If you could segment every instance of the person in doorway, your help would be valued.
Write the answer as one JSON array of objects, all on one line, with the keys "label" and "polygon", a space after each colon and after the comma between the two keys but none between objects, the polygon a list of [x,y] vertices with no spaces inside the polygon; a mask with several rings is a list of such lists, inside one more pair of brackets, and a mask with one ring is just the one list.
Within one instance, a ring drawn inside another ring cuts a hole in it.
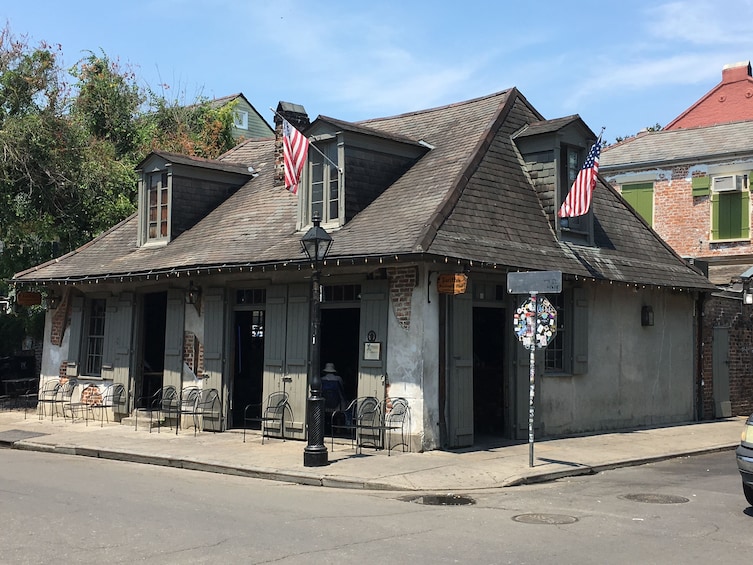
[{"label": "person in doorway", "polygon": [[322,390],[325,401],[325,409],[330,412],[337,410],[344,410],[347,406],[347,402],[345,396],[344,384],[333,363],[329,362],[324,367],[322,378]]}]

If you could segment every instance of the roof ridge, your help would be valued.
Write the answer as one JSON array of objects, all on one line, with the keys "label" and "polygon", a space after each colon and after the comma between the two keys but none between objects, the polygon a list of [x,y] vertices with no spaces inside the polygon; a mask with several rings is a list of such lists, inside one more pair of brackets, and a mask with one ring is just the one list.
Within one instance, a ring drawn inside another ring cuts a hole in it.
[{"label": "roof ridge", "polygon": [[[421,232],[416,244],[420,250],[426,252],[436,237],[439,230],[455,207],[474,170],[477,168],[515,102],[518,98],[518,90],[514,87],[504,92],[508,95],[498,108],[490,123],[481,135],[464,167],[458,174],[452,184],[451,188],[435,210],[430,220]],[[490,96],[475,99],[476,102],[490,97]],[[446,107],[458,106],[456,104]]]}]

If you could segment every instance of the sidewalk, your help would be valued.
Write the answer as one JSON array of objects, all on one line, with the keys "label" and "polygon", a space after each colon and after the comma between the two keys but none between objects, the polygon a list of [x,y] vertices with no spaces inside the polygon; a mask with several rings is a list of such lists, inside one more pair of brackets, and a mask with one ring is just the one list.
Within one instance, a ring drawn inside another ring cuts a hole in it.
[{"label": "sidewalk", "polygon": [[741,417],[667,427],[534,442],[534,467],[529,467],[529,445],[525,443],[486,448],[480,447],[464,450],[412,453],[375,451],[367,448],[358,456],[349,442],[335,443],[334,452],[327,437],[330,465],[322,467],[303,467],[303,441],[267,439],[262,446],[259,432],[252,432],[244,445],[241,432],[233,431],[221,433],[201,432],[195,437],[192,429],[183,430],[176,436],[175,431],[164,427],[159,433],[121,424],[90,422],[38,419],[36,413],[11,410],[0,412],[0,445],[21,449],[95,457],[322,486],[370,489],[433,492],[463,492],[547,481],[567,476],[589,474],[612,468],[707,452],[731,449],[738,445],[745,418]]}]

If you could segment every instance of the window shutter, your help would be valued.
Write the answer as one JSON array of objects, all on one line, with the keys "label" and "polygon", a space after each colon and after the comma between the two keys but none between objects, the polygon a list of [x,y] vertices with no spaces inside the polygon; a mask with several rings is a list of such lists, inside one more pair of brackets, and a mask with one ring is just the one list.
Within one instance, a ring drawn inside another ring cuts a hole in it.
[{"label": "window shutter", "polygon": [[585,288],[573,288],[572,292],[573,302],[573,306],[572,310],[573,314],[573,333],[572,340],[573,354],[572,373],[576,375],[588,373],[588,342],[589,338],[588,315],[588,296]]},{"label": "window shutter", "polygon": [[80,355],[82,335],[83,326],[84,304],[84,300],[83,296],[77,296],[72,299],[71,306],[71,318],[69,330],[69,340],[68,361],[76,363],[80,362]]},{"label": "window shutter", "polygon": [[749,239],[750,237],[750,193],[745,190],[741,192],[741,206],[740,229],[740,238]]},{"label": "window shutter", "polygon": [[710,197],[711,203],[711,240],[719,240],[720,216],[720,194],[716,192],[712,192]]},{"label": "window shutter", "polygon": [[696,197],[709,195],[710,189],[710,176],[705,176],[703,177],[692,177],[692,196]]}]

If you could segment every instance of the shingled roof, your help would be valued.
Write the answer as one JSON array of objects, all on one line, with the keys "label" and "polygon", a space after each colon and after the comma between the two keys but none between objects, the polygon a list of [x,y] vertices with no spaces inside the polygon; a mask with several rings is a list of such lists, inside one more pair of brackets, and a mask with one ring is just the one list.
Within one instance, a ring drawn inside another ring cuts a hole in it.
[{"label": "shingled roof", "polygon": [[725,160],[743,155],[750,156],[752,152],[750,142],[753,137],[753,121],[744,121],[711,126],[644,133],[604,149],[601,154],[600,165],[602,172],[616,172],[622,169],[634,170],[639,168],[664,167],[675,165],[696,163],[703,161]]},{"label": "shingled roof", "polygon": [[[369,205],[342,228],[331,233],[334,241],[329,257],[333,261],[404,257],[465,261],[481,268],[560,270],[567,274],[615,281],[699,289],[712,288],[706,279],[672,252],[605,182],[600,180],[593,196],[596,248],[560,242],[542,208],[512,136],[527,125],[544,119],[515,88],[476,99],[438,108],[350,124],[351,129],[362,133],[377,132],[384,136],[427,144],[431,149]],[[303,262],[296,224],[297,197],[274,184],[275,143],[272,139],[248,140],[221,157],[221,162],[241,167],[252,166],[257,175],[198,223],[162,248],[137,247],[137,218],[133,216],[72,253],[16,275],[15,280],[26,283],[67,282],[89,279],[103,280],[206,268],[235,268],[258,265],[283,266]]]}]

